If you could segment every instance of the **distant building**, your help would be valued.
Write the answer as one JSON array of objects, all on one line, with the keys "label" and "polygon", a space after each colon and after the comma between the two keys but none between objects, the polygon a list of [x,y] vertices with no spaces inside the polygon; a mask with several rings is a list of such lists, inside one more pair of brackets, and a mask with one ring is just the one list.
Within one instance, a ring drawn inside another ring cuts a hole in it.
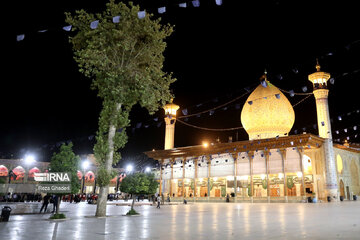
[{"label": "distant building", "polygon": [[[0,159],[0,178],[4,183],[9,185],[4,188],[13,193],[18,192],[19,184],[26,183],[30,184],[34,184],[34,188],[37,183],[34,179],[34,172],[49,172],[49,162],[35,162],[28,166],[25,163],[23,159]],[[85,194],[98,193],[99,191],[99,187],[95,187],[96,185],[96,178],[97,168],[95,160],[93,154],[82,156],[90,162],[89,168],[88,166],[87,169],[79,169],[77,173],[78,178],[81,183],[81,187],[79,193],[87,193]],[[114,168],[119,174],[111,180],[109,187],[109,193],[116,193],[119,188],[119,184],[125,176],[125,170],[121,168]]]}]

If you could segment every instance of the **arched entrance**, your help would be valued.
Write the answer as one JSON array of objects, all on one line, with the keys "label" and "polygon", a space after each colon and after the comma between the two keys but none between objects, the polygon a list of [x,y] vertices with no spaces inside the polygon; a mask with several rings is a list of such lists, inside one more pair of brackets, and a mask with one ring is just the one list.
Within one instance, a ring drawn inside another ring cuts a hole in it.
[{"label": "arched entrance", "polygon": [[344,184],[341,178],[340,183],[340,196],[343,196],[345,199],[345,195]]}]

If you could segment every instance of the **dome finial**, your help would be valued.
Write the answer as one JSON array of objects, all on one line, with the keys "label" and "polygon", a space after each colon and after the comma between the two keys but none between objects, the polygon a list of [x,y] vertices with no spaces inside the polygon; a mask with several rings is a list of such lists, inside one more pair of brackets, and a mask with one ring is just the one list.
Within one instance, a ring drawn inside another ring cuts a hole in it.
[{"label": "dome finial", "polygon": [[264,74],[264,78],[267,82],[267,71],[265,67]]},{"label": "dome finial", "polygon": [[320,65],[317,57],[316,59],[316,63],[317,61],[316,68],[319,73],[320,69]]},{"label": "dome finial", "polygon": [[265,68],[264,73],[260,78],[260,81],[266,80],[264,81],[268,82],[267,75],[267,71]]}]

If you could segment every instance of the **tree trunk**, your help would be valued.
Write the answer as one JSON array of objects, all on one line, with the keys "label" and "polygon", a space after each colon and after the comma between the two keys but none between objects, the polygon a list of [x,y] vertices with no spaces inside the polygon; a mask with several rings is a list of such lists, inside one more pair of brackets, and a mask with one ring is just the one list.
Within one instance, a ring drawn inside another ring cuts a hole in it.
[{"label": "tree trunk", "polygon": [[[116,107],[116,108],[114,112],[113,119],[110,120],[108,136],[108,153],[105,160],[104,166],[108,173],[110,173],[112,169],[114,150],[114,139],[116,131],[116,127],[113,122],[113,120],[117,115],[119,112],[121,108],[121,104],[117,102]],[[97,218],[98,217],[105,217],[106,215],[106,208],[108,192],[108,185],[104,186],[100,186],[100,193],[98,197],[96,213]]]},{"label": "tree trunk", "polygon": [[59,214],[60,209],[58,208],[60,208],[60,204],[61,198],[60,196],[56,196],[58,201],[57,200],[56,214]]},{"label": "tree trunk", "polygon": [[100,187],[99,193],[97,201],[96,216],[99,217],[105,217],[106,215],[107,198],[108,192],[108,187]]},{"label": "tree trunk", "polygon": [[131,207],[131,210],[134,210],[134,205],[136,197],[133,193],[133,199]]}]

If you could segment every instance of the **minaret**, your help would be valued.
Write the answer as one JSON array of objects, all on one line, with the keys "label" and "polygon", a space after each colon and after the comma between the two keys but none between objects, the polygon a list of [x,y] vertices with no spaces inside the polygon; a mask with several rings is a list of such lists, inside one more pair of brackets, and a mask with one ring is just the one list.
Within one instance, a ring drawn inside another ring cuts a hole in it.
[{"label": "minaret", "polygon": [[165,142],[164,149],[170,149],[174,148],[174,136],[175,128],[176,116],[176,112],[179,108],[179,106],[173,103],[173,99],[171,99],[170,103],[165,105],[164,107],[165,113],[165,117],[164,119],[166,124],[165,135]]},{"label": "minaret", "polygon": [[319,132],[319,136],[323,138],[327,138],[332,139],[331,126],[329,113],[328,102],[328,93],[329,91],[327,87],[327,82],[330,78],[330,74],[325,72],[321,72],[319,64],[317,60],[317,64],[316,66],[317,72],[313,73],[308,76],[309,80],[313,83],[314,90],[313,91],[316,101],[317,115],[318,126]]},{"label": "minaret", "polygon": [[330,74],[325,72],[320,71],[320,66],[317,60],[317,64],[316,66],[317,72],[309,75],[308,78],[313,84],[313,92],[316,101],[317,117],[319,133],[319,136],[325,139],[324,145],[326,174],[325,185],[326,196],[335,197],[337,196],[338,187],[337,186],[337,178],[335,160],[333,146],[332,138],[330,117],[329,113],[328,100],[328,91],[327,82],[330,78]]}]

